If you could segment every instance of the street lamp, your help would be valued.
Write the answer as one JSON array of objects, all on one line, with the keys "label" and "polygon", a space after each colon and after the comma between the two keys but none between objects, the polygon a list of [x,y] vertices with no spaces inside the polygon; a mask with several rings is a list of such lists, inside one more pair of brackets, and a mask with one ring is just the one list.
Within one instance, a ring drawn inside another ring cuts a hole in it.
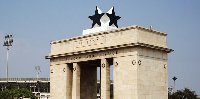
[{"label": "street lamp", "polygon": [[175,93],[175,80],[178,78],[174,76],[172,79],[174,80],[174,89],[173,87]]},{"label": "street lamp", "polygon": [[5,38],[4,45],[2,46],[6,46],[7,50],[7,59],[6,72],[6,78],[8,81],[8,54],[9,46],[12,46],[13,40],[13,36],[10,34],[6,35]]}]

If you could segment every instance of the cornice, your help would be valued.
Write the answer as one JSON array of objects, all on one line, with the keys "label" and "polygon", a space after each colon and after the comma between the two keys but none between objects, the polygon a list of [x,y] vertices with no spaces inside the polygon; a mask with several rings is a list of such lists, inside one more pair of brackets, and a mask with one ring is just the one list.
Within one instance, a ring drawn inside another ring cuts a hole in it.
[{"label": "cornice", "polygon": [[73,52],[60,54],[54,55],[45,56],[46,59],[50,59],[60,57],[75,55],[80,54],[86,53],[97,52],[107,50],[122,48],[127,47],[135,47],[140,46],[138,47],[143,47],[159,50],[164,51],[168,53],[175,51],[173,50],[168,48],[162,47],[157,46],[143,43],[136,42],[138,43],[121,44],[123,45],[121,45],[111,46],[99,48],[86,50],[81,51],[77,51]]}]

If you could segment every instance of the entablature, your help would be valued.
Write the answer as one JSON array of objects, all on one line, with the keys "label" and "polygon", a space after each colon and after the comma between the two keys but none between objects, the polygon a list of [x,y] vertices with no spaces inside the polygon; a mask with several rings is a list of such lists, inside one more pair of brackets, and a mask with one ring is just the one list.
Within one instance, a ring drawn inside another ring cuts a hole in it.
[{"label": "entablature", "polygon": [[164,51],[168,53],[173,51],[173,50],[168,48],[166,44],[166,38],[167,34],[164,32],[159,31],[144,27],[136,25],[132,25],[134,26],[130,26],[111,30],[94,33],[89,34],[62,40],[54,41],[51,42],[51,51],[50,55],[45,57],[46,59],[50,59],[58,57],[68,56],[84,54],[85,53],[98,52],[106,50],[123,48],[128,47],[137,47],[137,46],[149,48]]}]

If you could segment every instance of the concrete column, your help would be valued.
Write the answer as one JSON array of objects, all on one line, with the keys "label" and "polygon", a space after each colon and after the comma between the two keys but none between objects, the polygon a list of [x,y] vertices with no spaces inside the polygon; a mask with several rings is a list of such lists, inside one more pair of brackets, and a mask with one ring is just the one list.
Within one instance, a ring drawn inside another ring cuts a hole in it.
[{"label": "concrete column", "polygon": [[81,88],[81,94],[80,92],[81,96],[81,99],[96,99],[97,97],[97,66],[92,66],[88,65],[91,63],[84,65],[80,65],[82,66],[81,71],[81,86],[80,90]]},{"label": "concrete column", "polygon": [[80,76],[81,72],[81,68],[80,64],[76,63],[73,63],[73,78],[72,91],[72,99],[80,99],[80,78],[81,74]]},{"label": "concrete column", "polygon": [[72,81],[73,71],[73,64],[67,64],[67,66],[65,70],[62,70],[66,72],[66,79],[67,77],[66,82],[66,99],[72,99],[72,83],[73,79]]},{"label": "concrete column", "polygon": [[[51,81],[50,85],[51,93],[50,91],[51,99],[72,99],[69,97],[73,96],[71,94],[72,89],[71,85],[72,87],[72,63],[71,65],[67,64],[58,64],[60,65],[56,65],[50,66],[51,73],[50,74],[50,83]],[[35,91],[35,86],[34,89]]]},{"label": "concrete column", "polygon": [[110,99],[110,64],[109,64],[107,59],[102,59],[101,62],[101,99]]}]

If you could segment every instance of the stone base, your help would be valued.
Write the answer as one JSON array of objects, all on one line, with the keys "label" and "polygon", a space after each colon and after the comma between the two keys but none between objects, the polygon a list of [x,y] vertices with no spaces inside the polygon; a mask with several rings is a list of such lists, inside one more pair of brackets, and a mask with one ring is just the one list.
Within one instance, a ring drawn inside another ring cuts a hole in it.
[{"label": "stone base", "polygon": [[109,30],[116,29],[116,27],[108,26],[104,27],[97,27],[90,29],[83,30],[82,35],[84,35],[97,32]]}]

